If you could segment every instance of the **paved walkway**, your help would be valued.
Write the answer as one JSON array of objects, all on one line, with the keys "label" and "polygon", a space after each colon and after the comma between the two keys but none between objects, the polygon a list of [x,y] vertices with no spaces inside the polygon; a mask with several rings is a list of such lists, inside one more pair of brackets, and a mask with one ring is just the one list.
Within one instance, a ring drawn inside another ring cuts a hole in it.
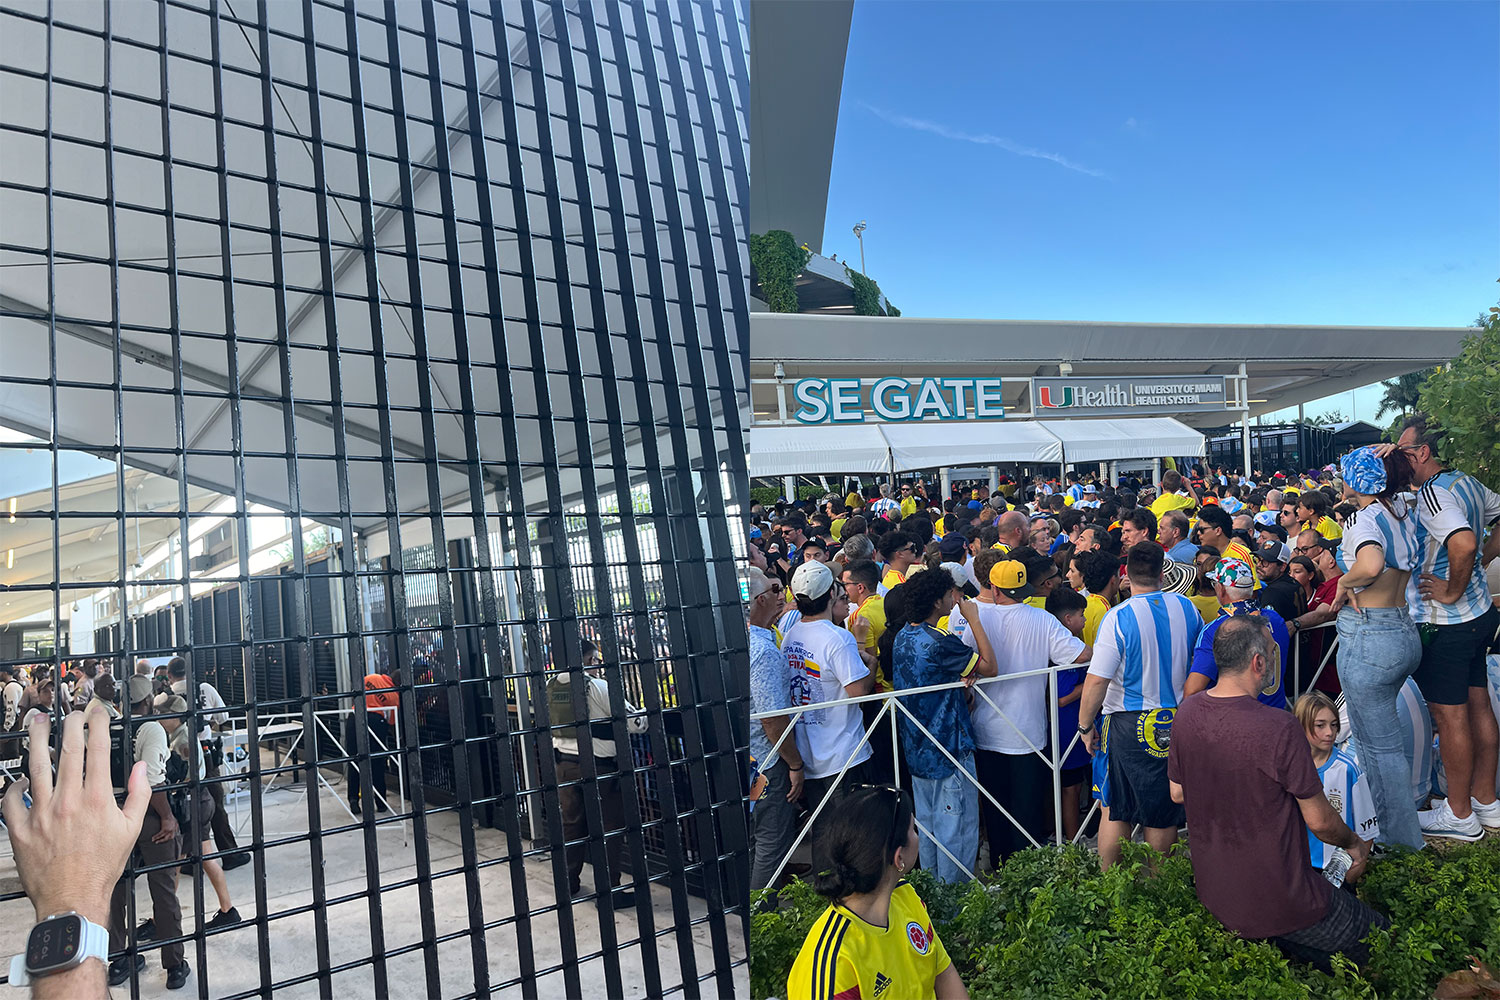
[{"label": "paved walkway", "polygon": [[[317,971],[313,913],[275,916],[311,904],[309,844],[303,841],[269,849],[266,854],[272,976],[277,982]],[[445,812],[428,817],[436,932],[439,937],[467,928],[469,903],[457,813]],[[208,995],[221,996],[258,988],[260,981],[255,925],[251,924],[207,939]],[[327,898],[337,899],[366,889],[363,830],[354,829],[322,837]],[[336,966],[370,954],[369,905],[363,897],[329,907],[327,917],[332,963]],[[594,900],[575,904],[573,915],[583,996],[593,999],[607,997],[600,947],[600,914]],[[380,900],[386,954],[422,940],[418,889],[414,886],[384,891]],[[646,944],[659,956],[663,985],[669,990],[682,979],[669,889],[659,885],[652,887],[657,939]],[[625,996],[646,996],[634,906],[606,916],[614,921]],[[382,886],[415,879],[417,872],[409,824],[404,843],[400,824],[390,823],[377,833]],[[268,841],[307,831],[307,805],[301,790],[277,789],[265,796],[265,825]],[[466,937],[438,945],[444,997],[465,995],[474,989],[470,941]],[[485,922],[497,921],[514,913],[509,863],[480,867],[479,882]],[[414,998],[426,995],[426,973],[421,950],[387,958],[390,997]],[[491,983],[517,977],[515,926],[509,924],[486,932]],[[0,906],[0,956],[21,951],[33,919],[29,902],[17,899]],[[561,964],[559,914],[553,911],[532,918],[532,941],[539,970]],[[188,945],[195,973],[184,990],[168,993],[158,957],[152,952],[139,983],[142,998],[199,996],[197,956]],[[530,909],[552,906],[554,893],[549,853],[525,858]],[[374,997],[373,969],[367,966],[333,976],[335,997]],[[232,899],[245,919],[254,916],[254,865],[246,865],[228,874]],[[506,856],[503,833],[479,826],[474,833],[481,863]],[[699,977],[714,968],[710,932],[705,922],[691,928]],[[322,789],[319,804],[325,826],[351,822],[332,791]],[[561,970],[539,975],[536,987],[541,997],[566,996]],[[20,888],[7,844],[0,859],[0,890]],[[186,930],[195,912],[193,879],[178,880]],[[737,962],[745,957],[741,920],[728,919],[732,953]],[[316,980],[277,991],[278,998],[317,997]],[[140,919],[150,914],[150,901],[144,877],[137,881],[136,904]],[[748,995],[748,972],[743,964],[735,970],[735,994]],[[693,921],[706,919],[705,901],[690,896]],[[206,918],[218,910],[211,886],[204,881]],[[242,809],[242,843],[248,842],[249,813]],[[520,998],[519,985],[492,994]],[[582,884],[587,892],[593,876],[586,867]],[[703,987],[707,997],[719,992],[711,982]],[[128,996],[128,985],[115,989],[115,996]]]}]

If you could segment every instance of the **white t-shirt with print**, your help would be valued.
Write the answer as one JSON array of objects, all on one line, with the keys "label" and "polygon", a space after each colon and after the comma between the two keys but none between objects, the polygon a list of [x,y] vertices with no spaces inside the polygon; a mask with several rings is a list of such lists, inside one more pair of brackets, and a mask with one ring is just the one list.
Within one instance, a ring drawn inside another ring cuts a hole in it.
[{"label": "white t-shirt with print", "polygon": [[[791,708],[846,699],[845,686],[868,676],[870,672],[860,656],[854,635],[826,619],[801,619],[785,631],[782,650],[788,657]],[[859,704],[846,704],[811,710],[798,715],[795,730],[798,749],[805,763],[805,778],[821,778],[837,774],[846,764],[857,765],[872,755],[868,742],[856,752],[863,735],[863,717]]]},{"label": "white t-shirt with print", "polygon": [[[1014,680],[980,681],[976,686],[972,715],[977,748],[1009,754],[1027,753],[1046,748],[1049,713],[1047,675],[1041,674]],[[977,602],[980,622],[994,651],[999,677],[1044,668],[1052,663],[1072,663],[1084,649],[1084,643],[1070,633],[1055,617],[1044,610],[1025,604],[1004,605]],[[976,639],[963,616],[956,613],[949,618],[950,630],[971,648],[978,650]]]}]

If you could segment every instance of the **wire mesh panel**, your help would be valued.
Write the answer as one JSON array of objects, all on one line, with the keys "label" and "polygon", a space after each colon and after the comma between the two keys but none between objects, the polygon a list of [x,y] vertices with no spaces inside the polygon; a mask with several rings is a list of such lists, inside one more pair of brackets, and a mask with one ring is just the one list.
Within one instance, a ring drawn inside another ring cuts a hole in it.
[{"label": "wire mesh panel", "polygon": [[[142,843],[125,876],[177,871],[180,926],[144,883],[119,895],[117,954],[131,995],[158,995],[183,961],[198,996],[726,996],[746,988],[746,658],[733,518],[745,503],[747,94],[744,7],[733,0],[336,2],[332,0],[0,0],[0,488],[0,664],[76,684],[84,663],[117,677],[126,732],[154,724],[200,734],[208,754],[169,788],[214,805],[184,822],[180,851]],[[0,859],[0,947],[21,948],[32,918],[9,859]],[[167,674],[132,705],[128,674]],[[228,868],[223,895],[206,878],[215,863]]]}]

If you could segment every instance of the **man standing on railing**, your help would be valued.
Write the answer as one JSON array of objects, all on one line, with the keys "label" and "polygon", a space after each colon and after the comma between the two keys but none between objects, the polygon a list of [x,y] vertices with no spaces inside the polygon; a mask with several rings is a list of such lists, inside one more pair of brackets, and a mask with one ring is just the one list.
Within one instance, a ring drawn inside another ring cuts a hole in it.
[{"label": "man standing on railing", "polygon": [[[791,728],[795,723],[790,714],[750,721],[750,749],[764,782],[755,801],[752,832],[753,854],[750,888],[753,892],[767,887],[782,857],[789,852],[796,835],[799,806],[805,771]],[[781,610],[783,586],[756,568],[749,569],[750,712],[754,714],[790,709],[789,664],[771,629]]]},{"label": "man standing on railing", "polygon": [[[1090,753],[1105,753],[1108,783],[1098,841],[1102,867],[1107,868],[1120,857],[1120,840],[1129,838],[1136,823],[1146,827],[1146,841],[1163,853],[1175,842],[1183,817],[1182,808],[1170,799],[1166,771],[1172,721],[1180,701],[1193,650],[1204,622],[1189,598],[1160,590],[1165,553],[1154,543],[1141,543],[1130,550],[1126,560],[1133,596],[1110,610],[1100,624],[1081,701],[1079,731]],[[1103,708],[1102,746],[1093,726]]]}]

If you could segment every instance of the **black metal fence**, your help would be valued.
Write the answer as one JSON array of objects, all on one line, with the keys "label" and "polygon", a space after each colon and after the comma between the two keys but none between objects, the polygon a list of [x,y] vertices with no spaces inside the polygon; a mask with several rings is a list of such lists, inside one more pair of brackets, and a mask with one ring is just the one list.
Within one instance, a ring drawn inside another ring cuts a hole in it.
[{"label": "black metal fence", "polygon": [[[746,9],[734,0],[336,2],[332,0],[157,0],[0,3],[0,552],[0,626],[52,632],[47,663],[62,671],[92,648],[122,679],[137,658],[188,653],[190,690],[212,682],[245,738],[244,770],[214,779],[232,800],[254,862],[232,877],[242,925],[210,931],[201,870],[184,907],[183,935],[197,995],[236,998],[296,989],[321,995],[730,996],[745,976],[747,663],[733,517],[746,505]],[[621,769],[624,828],[606,832],[596,758],[583,751],[580,780],[559,783],[546,681],[565,671],[583,709],[583,639],[598,644]],[[399,671],[396,747],[383,749],[360,702],[366,675]],[[582,792],[586,882],[571,891],[559,793]],[[616,915],[608,893],[608,843],[621,843],[636,902]],[[19,891],[0,893],[0,942],[18,946],[32,916]],[[392,814],[375,813],[373,771],[388,759],[405,789]],[[340,801],[358,786],[368,807],[352,819]],[[272,553],[260,519],[287,527]],[[352,706],[352,747],[336,738]],[[130,936],[130,955],[163,945]],[[143,890],[127,925],[151,911]],[[160,989],[142,972],[131,995]]]}]

